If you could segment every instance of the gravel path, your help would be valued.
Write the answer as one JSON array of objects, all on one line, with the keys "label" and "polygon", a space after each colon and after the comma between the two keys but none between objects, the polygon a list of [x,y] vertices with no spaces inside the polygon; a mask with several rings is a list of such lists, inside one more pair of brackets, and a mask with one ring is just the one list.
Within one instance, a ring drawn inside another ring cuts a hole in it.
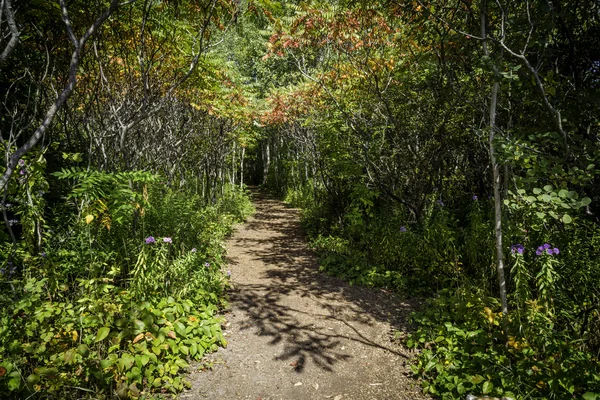
[{"label": "gravel path", "polygon": [[229,267],[232,274],[231,310],[226,314],[228,347],[210,356],[208,361],[214,365],[213,370],[194,373],[191,377],[193,388],[179,397],[185,399],[283,399],[287,400],[330,399],[334,400],[363,399],[427,399],[420,392],[418,383],[409,377],[406,364],[409,354],[390,339],[391,329],[401,329],[412,309],[411,305],[383,291],[350,286],[342,280],[319,273],[317,258],[307,247],[301,232],[298,210],[291,209],[259,192],[253,198],[258,212],[245,224],[240,226],[227,244]]}]

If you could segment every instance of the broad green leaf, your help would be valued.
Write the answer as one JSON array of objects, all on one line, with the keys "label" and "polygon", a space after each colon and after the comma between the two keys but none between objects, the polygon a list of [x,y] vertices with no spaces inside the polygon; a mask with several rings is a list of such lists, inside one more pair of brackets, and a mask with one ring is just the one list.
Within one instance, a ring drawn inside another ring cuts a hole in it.
[{"label": "broad green leaf", "polygon": [[491,381],[487,381],[485,382],[484,383],[482,389],[483,394],[487,394],[491,392],[494,386],[492,382]]},{"label": "broad green leaf", "polygon": [[110,332],[110,328],[108,327],[101,327],[98,331],[95,340],[96,343],[101,341],[105,339],[108,335]]},{"label": "broad green leaf", "polygon": [[585,400],[596,400],[600,398],[600,393],[594,392],[587,392],[583,394],[582,397]]},{"label": "broad green leaf", "polygon": [[562,221],[566,224],[568,224],[572,222],[572,218],[567,214],[564,214],[562,218]]}]

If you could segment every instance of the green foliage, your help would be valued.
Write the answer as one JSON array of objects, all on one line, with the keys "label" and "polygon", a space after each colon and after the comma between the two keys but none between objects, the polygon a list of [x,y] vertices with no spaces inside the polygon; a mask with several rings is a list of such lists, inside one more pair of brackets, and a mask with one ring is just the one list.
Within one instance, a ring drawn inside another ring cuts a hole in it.
[{"label": "green foliage", "polygon": [[[144,398],[162,393],[178,393],[190,385],[180,374],[189,367],[189,360],[201,360],[204,354],[226,345],[217,311],[226,306],[225,295],[229,280],[223,270],[223,240],[231,232],[232,224],[247,217],[253,210],[246,192],[232,189],[214,205],[206,206],[201,197],[186,189],[175,191],[157,182],[159,177],[143,172],[117,173],[65,170],[56,177],[72,180],[74,186],[65,209],[76,210],[73,217],[64,219],[64,213],[58,213],[52,224],[55,230],[46,232],[43,252],[32,253],[20,246],[12,256],[7,250],[9,243],[3,245],[0,284],[5,288],[0,295],[0,397],[25,397],[38,393],[50,398],[67,398],[92,395],[96,398],[111,398],[115,392],[120,398]],[[18,273],[5,273],[10,265],[16,265]]]},{"label": "green foliage", "polygon": [[414,373],[424,378],[423,385],[424,391],[438,396],[443,399],[462,399],[468,393],[510,397],[518,399],[574,398],[591,396],[600,390],[600,364],[596,356],[583,348],[578,340],[554,331],[535,303],[530,303],[526,311],[530,319],[529,323],[537,328],[534,336],[524,335],[514,317],[503,316],[497,299],[483,295],[481,291],[470,288],[453,292],[443,291],[434,299],[429,302],[426,311],[412,315],[417,329],[406,338],[406,346],[419,349],[419,355],[411,367]]},{"label": "green foliage", "polygon": [[444,286],[458,284],[465,276],[465,272],[473,273],[472,279],[482,281],[490,278],[488,257],[484,251],[493,249],[490,233],[487,229],[491,223],[485,218],[484,205],[473,201],[465,224],[459,224],[456,217],[439,202],[434,202],[428,215],[420,225],[410,221],[402,210],[377,210],[371,197],[359,197],[359,204],[353,203],[348,207],[341,224],[331,227],[331,220],[318,215],[324,211],[320,204],[303,211],[304,224],[313,240],[313,246],[320,253],[322,269],[347,278],[356,283],[410,290],[414,293],[434,291]]}]

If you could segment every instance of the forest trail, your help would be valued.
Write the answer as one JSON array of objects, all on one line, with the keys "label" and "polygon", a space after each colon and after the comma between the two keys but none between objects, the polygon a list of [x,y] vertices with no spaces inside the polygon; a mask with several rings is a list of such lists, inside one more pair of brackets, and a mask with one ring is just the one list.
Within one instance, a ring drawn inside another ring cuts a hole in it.
[{"label": "forest trail", "polygon": [[286,399],[330,399],[334,400],[365,399],[424,399],[417,382],[408,376],[408,353],[390,340],[392,328],[402,329],[412,309],[411,305],[383,291],[350,286],[342,280],[319,273],[317,258],[307,246],[300,227],[299,212],[256,191],[253,197],[257,212],[247,223],[240,225],[226,244],[233,289],[231,293],[231,308],[226,315],[228,346],[207,358],[214,366],[213,370],[191,374],[192,389],[180,395],[181,399]]}]

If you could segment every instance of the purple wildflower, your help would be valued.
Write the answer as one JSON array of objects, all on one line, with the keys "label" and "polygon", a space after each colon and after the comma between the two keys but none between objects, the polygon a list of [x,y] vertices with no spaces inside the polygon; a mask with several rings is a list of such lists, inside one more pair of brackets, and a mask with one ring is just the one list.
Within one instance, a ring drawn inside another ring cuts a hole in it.
[{"label": "purple wildflower", "polygon": [[41,252],[40,255],[41,257],[46,258],[47,256],[46,252]]},{"label": "purple wildflower", "polygon": [[227,272],[227,276],[230,277],[231,276],[231,272],[229,269]]},{"label": "purple wildflower", "polygon": [[204,267],[208,268],[209,266],[210,268],[210,263],[206,262],[204,263]]},{"label": "purple wildflower", "polygon": [[153,236],[149,236],[149,237],[145,239],[145,243],[148,244],[154,244],[155,242],[155,238]]},{"label": "purple wildflower", "polygon": [[443,207],[445,206],[442,200],[437,200],[436,203],[439,207]]},{"label": "purple wildflower", "polygon": [[539,246],[536,251],[536,255],[540,256],[544,254],[545,253],[549,255],[560,254],[560,250],[556,247],[552,248],[551,244],[546,243],[544,244]]},{"label": "purple wildflower", "polygon": [[26,170],[25,169],[21,169],[19,173],[21,174],[19,175],[25,175],[26,174]]},{"label": "purple wildflower", "polygon": [[21,159],[18,161],[18,166],[23,167],[25,164],[25,160]]},{"label": "purple wildflower", "polygon": [[164,237],[163,240],[163,242],[171,244],[172,242],[172,238],[168,237]]},{"label": "purple wildflower", "polygon": [[517,253],[521,255],[524,253],[524,246],[521,244],[513,244],[511,247],[511,253],[513,254]]},{"label": "purple wildflower", "polygon": [[472,198],[473,201],[477,201],[478,200],[478,196],[477,195],[473,195]]},{"label": "purple wildflower", "polygon": [[196,253],[197,251],[197,249],[196,248],[192,248],[191,251],[192,253]]},{"label": "purple wildflower", "polygon": [[401,226],[399,230],[401,232],[406,232],[407,230],[405,226]]}]

